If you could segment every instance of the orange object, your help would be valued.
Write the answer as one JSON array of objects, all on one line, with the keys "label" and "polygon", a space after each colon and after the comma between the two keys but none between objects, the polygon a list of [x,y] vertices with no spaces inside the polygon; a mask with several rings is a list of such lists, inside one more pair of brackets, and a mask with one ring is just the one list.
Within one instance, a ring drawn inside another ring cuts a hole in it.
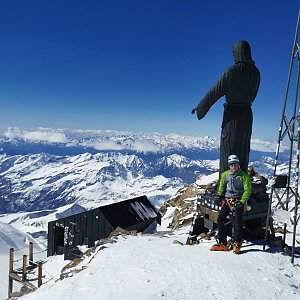
[{"label": "orange object", "polygon": [[228,251],[230,250],[225,243],[219,243],[214,245],[209,249],[212,251]]}]

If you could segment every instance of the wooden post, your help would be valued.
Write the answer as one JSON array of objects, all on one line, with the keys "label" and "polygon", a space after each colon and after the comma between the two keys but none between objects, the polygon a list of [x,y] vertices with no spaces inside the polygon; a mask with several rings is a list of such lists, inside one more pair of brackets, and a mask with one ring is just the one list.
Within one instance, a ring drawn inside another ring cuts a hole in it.
[{"label": "wooden post", "polygon": [[27,255],[23,255],[23,260],[22,275],[22,281],[25,281],[26,280],[27,270]]},{"label": "wooden post", "polygon": [[39,261],[38,264],[38,286],[39,288],[42,284],[42,261]]},{"label": "wooden post", "polygon": [[29,245],[29,263],[32,262],[33,262],[33,242],[30,242]]},{"label": "wooden post", "polygon": [[10,248],[9,264],[9,273],[12,273],[13,272],[13,268],[14,254],[14,248]]},{"label": "wooden post", "polygon": [[14,249],[12,248],[10,248],[9,261],[9,276],[8,293],[8,299],[10,299],[11,294],[13,290],[13,280],[10,276],[10,275],[13,271],[14,252]]}]

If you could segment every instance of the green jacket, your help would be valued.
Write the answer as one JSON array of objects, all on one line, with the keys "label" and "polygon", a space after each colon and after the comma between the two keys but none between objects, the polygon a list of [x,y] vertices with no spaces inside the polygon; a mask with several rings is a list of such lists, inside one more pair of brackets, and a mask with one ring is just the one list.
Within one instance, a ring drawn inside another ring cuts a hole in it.
[{"label": "green jacket", "polygon": [[235,173],[230,171],[229,169],[221,174],[221,177],[218,190],[218,196],[224,196],[228,198],[236,198],[241,199],[241,203],[245,203],[248,199],[251,194],[251,187],[252,189],[251,181],[249,175],[245,172],[241,170]]}]

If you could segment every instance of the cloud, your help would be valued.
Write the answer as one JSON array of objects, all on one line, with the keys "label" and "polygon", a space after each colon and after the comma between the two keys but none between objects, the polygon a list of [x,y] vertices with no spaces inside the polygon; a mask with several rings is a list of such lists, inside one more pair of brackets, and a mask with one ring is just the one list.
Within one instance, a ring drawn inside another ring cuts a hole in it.
[{"label": "cloud", "polygon": [[114,141],[106,140],[102,140],[104,141],[98,141],[87,143],[85,143],[85,145],[93,148],[97,150],[124,150],[125,148],[124,146]]},{"label": "cloud", "polygon": [[159,152],[160,150],[160,148],[156,145],[152,143],[141,141],[137,141],[132,144],[132,150],[134,150],[140,152]]},{"label": "cloud", "polygon": [[157,152],[161,149],[159,147],[152,143],[141,141],[130,141],[126,140],[115,142],[117,141],[109,140],[103,140],[101,141],[91,141],[82,143],[80,144],[87,147],[91,147],[97,150],[129,150],[141,152]]},{"label": "cloud", "polygon": [[[272,141],[268,141],[256,139],[251,139],[251,150],[253,150],[265,152],[275,152],[277,147],[277,143]],[[290,148],[283,144],[281,144],[281,146],[280,151],[284,151]]]},{"label": "cloud", "polygon": [[59,130],[55,130],[50,128],[38,128],[38,129],[34,131],[30,131],[22,130],[16,127],[9,127],[7,131],[4,134],[4,136],[10,139],[22,139],[32,141],[44,141],[52,143],[66,143],[69,141],[68,140],[63,132]]},{"label": "cloud", "polygon": [[[136,140],[127,138],[115,140],[111,139],[98,139],[103,137],[103,133],[97,135],[87,140],[80,141],[80,136],[74,136],[68,139],[65,135],[69,133],[63,129],[41,128],[43,127],[38,128],[34,130],[24,130],[17,127],[9,127],[4,134],[5,137],[11,139],[23,139],[28,141],[39,142],[62,143],[66,144],[66,146],[73,146],[80,145],[86,147],[90,147],[102,151],[100,150],[107,151],[105,150],[118,151],[125,150],[143,152],[159,152],[161,148],[151,141],[140,139]],[[86,133],[83,130],[82,133]]]}]

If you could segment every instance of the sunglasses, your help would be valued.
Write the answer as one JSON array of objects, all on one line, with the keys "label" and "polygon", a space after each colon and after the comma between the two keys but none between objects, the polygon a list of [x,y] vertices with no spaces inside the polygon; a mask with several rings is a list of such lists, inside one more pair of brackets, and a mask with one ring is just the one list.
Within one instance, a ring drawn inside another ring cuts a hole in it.
[{"label": "sunglasses", "polygon": [[229,167],[238,167],[240,165],[238,164],[230,164]]}]

